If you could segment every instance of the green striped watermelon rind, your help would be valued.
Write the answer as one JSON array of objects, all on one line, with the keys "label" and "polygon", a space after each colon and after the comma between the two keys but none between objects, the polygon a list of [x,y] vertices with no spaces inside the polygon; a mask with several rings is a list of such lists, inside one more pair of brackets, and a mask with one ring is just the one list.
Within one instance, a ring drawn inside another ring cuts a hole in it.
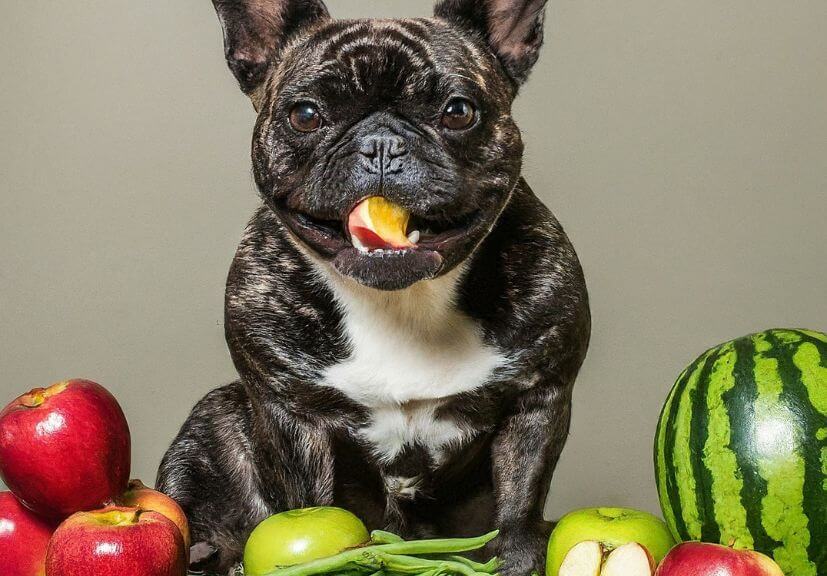
[{"label": "green striped watermelon rind", "polygon": [[711,348],[694,361],[678,378],[661,412],[655,438],[655,469],[659,496],[665,519],[677,541],[702,540],[758,550],[773,556],[788,576],[827,576],[827,335],[815,331],[777,329],[750,335]]}]

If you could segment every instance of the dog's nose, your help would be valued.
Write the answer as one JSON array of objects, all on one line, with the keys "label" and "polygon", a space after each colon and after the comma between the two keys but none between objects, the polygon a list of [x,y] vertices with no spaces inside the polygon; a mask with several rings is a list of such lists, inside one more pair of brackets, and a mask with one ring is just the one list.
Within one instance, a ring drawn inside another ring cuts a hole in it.
[{"label": "dog's nose", "polygon": [[366,138],[361,144],[359,151],[366,161],[367,168],[372,172],[388,174],[400,171],[401,168],[399,160],[408,154],[407,144],[403,138],[394,134],[386,134],[382,135],[374,135]]}]

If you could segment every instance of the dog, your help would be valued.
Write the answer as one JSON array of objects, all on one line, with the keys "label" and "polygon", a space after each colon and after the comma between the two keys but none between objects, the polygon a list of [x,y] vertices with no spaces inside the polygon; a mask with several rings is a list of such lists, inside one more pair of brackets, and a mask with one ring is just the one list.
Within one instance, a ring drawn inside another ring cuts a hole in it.
[{"label": "dog", "polygon": [[523,143],[511,113],[512,102],[536,61],[543,41],[545,0],[440,0],[431,19],[334,20],[321,0],[213,0],[223,31],[227,64],[258,113],[252,143],[253,173],[262,202],[248,225],[229,272],[225,306],[226,339],[240,379],[210,392],[196,405],[161,462],[156,486],[179,502],[191,520],[193,568],[224,574],[240,561],[245,540],[259,521],[276,512],[308,506],[336,505],[354,512],[371,528],[389,529],[406,537],[463,536],[500,528],[493,552],[501,556],[503,576],[541,575],[549,525],[542,516],[553,471],[568,434],[573,384],[589,347],[590,317],[586,287],[578,257],[560,225],[521,177]]}]

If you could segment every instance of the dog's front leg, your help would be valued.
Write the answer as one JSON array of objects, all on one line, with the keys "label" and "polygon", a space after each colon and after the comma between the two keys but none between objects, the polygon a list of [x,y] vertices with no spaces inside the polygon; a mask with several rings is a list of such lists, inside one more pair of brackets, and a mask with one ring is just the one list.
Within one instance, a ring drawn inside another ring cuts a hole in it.
[{"label": "dog's front leg", "polygon": [[504,563],[500,573],[504,576],[527,576],[533,572],[544,574],[544,554],[550,525],[543,520],[543,510],[552,475],[566,439],[570,421],[570,387],[554,378],[526,392],[517,400],[515,409],[505,420],[493,443],[492,458],[497,524],[501,531],[497,551]]},{"label": "dog's front leg", "polygon": [[211,393],[197,404],[163,459],[156,486],[179,502],[190,520],[193,545],[191,559],[193,567],[211,574],[227,574],[241,559],[245,541],[256,524],[271,514],[294,508],[331,504],[333,499],[333,460],[327,431],[318,425],[297,418],[270,398],[274,393],[263,390],[250,391],[239,381]]}]

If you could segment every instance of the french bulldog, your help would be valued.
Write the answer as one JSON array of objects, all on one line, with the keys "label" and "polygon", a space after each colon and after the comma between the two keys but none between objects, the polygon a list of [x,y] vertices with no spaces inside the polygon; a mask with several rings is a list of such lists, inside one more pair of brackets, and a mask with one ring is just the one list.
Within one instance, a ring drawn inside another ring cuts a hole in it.
[{"label": "french bulldog", "polygon": [[584,279],[576,253],[557,220],[521,178],[523,145],[510,108],[538,57],[542,42],[546,0],[441,0],[431,19],[335,20],[320,0],[213,0],[223,31],[227,64],[257,112],[252,144],[253,173],[262,202],[249,223],[228,275],[225,312],[226,339],[240,379],[207,394],[195,407],[160,464],[157,486],[180,503],[191,521],[193,567],[224,574],[240,561],[247,536],[261,519],[284,510],[319,505],[341,506],[357,514],[369,528],[389,529],[406,537],[463,536],[500,528],[495,547],[505,576],[541,575],[548,527],[542,515],[550,481],[569,430],[572,388],[589,344],[590,316]]}]

